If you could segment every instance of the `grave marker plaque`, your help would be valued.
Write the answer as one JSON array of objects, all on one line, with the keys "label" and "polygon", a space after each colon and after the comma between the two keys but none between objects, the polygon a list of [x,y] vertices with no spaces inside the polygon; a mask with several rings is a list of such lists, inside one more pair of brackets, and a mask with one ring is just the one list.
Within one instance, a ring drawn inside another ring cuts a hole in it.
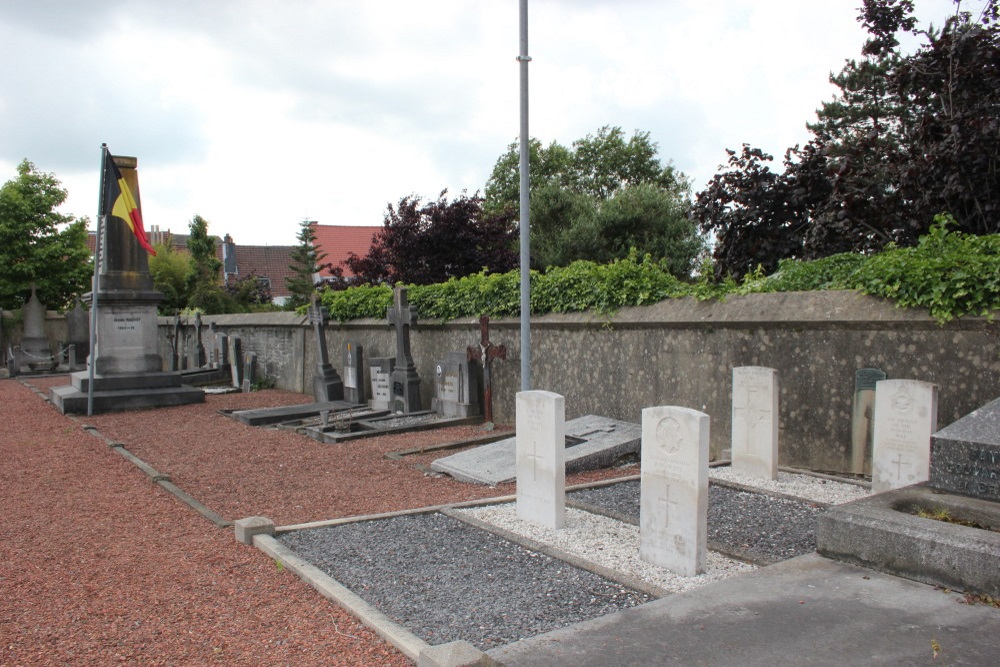
[{"label": "grave marker plaque", "polygon": [[872,492],[878,493],[926,481],[929,477],[930,444],[931,435],[937,430],[937,399],[936,386],[930,383],[913,380],[898,379],[877,381],[875,402],[872,471]]},{"label": "grave marker plaque", "polygon": [[738,367],[733,369],[732,422],[731,444],[732,470],[749,476],[773,480],[777,478],[778,460],[778,374],[775,369],[760,367]]},{"label": "grave marker plaque", "polygon": [[356,404],[363,404],[366,400],[366,394],[364,382],[364,351],[363,346],[354,341],[349,340],[344,343],[343,352],[344,380],[343,380],[345,401]]},{"label": "grave marker plaque", "polygon": [[392,406],[391,377],[394,366],[394,358],[369,358],[369,366],[371,379],[372,397],[369,404],[372,410],[389,410]]},{"label": "grave marker plaque", "polygon": [[435,395],[432,400],[432,410],[445,417],[466,417],[479,414],[477,385],[475,373],[476,367],[464,353],[447,353],[445,360],[438,360],[435,364]]},{"label": "grave marker plaque", "polygon": [[551,529],[561,529],[565,523],[565,402],[563,396],[547,391],[527,391],[516,393],[516,510],[519,517]]},{"label": "grave marker plaque", "polygon": [[709,418],[706,414],[686,408],[663,406],[644,409],[642,413],[642,460],[640,502],[640,556],[643,560],[685,576],[693,576],[705,572],[707,552],[708,461],[709,443]]}]

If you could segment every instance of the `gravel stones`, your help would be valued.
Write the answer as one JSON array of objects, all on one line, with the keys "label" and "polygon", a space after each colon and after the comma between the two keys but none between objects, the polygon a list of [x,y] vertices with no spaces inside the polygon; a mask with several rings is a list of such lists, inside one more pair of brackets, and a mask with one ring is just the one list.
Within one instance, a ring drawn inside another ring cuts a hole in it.
[{"label": "gravel stones", "polygon": [[425,514],[336,526],[284,534],[279,540],[428,643],[437,644],[464,639],[484,650],[646,602],[651,598],[600,577],[441,514]]}]

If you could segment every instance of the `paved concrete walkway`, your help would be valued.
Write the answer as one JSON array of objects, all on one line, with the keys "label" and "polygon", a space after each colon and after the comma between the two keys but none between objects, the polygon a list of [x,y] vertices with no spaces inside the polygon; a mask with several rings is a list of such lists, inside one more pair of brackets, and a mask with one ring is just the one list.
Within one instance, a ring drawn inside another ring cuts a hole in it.
[{"label": "paved concrete walkway", "polygon": [[724,581],[493,650],[489,654],[510,667],[537,666],[712,665],[996,665],[1000,664],[1000,610],[983,604],[965,604],[963,596],[914,582],[833,561],[811,554],[764,568],[753,574]]}]

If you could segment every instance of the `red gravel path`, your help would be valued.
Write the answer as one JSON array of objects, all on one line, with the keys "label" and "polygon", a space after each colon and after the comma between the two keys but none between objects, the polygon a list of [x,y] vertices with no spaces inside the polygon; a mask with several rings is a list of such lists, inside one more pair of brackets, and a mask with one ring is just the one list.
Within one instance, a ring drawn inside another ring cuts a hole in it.
[{"label": "red gravel path", "polygon": [[[207,397],[206,404],[101,415],[83,419],[66,418],[17,380],[1,380],[0,391],[4,428],[0,435],[0,514],[3,518],[0,551],[0,665],[43,664],[106,664],[120,661],[141,664],[408,664],[403,656],[258,551],[234,541],[231,530],[218,529],[156,485],[102,441],[82,429],[83,422],[94,425],[102,436],[117,441],[229,521],[255,515],[270,517],[278,525],[403,509],[514,493],[513,483],[487,489],[424,473],[412,464],[432,460],[429,454],[398,462],[385,458],[384,453],[480,435],[467,426],[326,445],[288,431],[248,427],[218,412],[308,402],[307,396],[274,390]],[[622,471],[597,471],[569,476],[568,484],[622,475]],[[69,382],[66,376],[27,380],[42,392]]]}]

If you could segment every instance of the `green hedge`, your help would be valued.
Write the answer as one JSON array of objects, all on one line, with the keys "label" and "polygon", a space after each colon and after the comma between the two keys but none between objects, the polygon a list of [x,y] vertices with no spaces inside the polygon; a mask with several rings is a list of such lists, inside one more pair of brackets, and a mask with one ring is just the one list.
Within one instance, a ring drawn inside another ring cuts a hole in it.
[{"label": "green hedge", "polygon": [[[901,307],[925,307],[940,323],[968,314],[992,316],[993,311],[1000,310],[1000,235],[973,236],[947,231],[953,221],[947,216],[938,216],[936,226],[913,248],[889,248],[873,256],[847,253],[812,261],[783,260],[774,274],[751,273],[741,284],[730,280],[718,284],[705,279],[686,284],[670,274],[664,263],[632,253],[628,258],[603,265],[584,261],[531,274],[531,314],[593,311],[608,316],[624,306],[648,305],[669,298],[724,299],[728,294],[821,290],[856,290],[895,301]],[[462,317],[517,317],[520,312],[520,275],[516,270],[503,274],[477,274],[435,285],[409,286],[409,300],[425,319],[445,321]],[[392,289],[384,285],[325,292],[321,297],[332,318],[341,321],[362,318],[383,318],[392,300]],[[701,276],[713,275],[710,261],[702,266]]]}]

